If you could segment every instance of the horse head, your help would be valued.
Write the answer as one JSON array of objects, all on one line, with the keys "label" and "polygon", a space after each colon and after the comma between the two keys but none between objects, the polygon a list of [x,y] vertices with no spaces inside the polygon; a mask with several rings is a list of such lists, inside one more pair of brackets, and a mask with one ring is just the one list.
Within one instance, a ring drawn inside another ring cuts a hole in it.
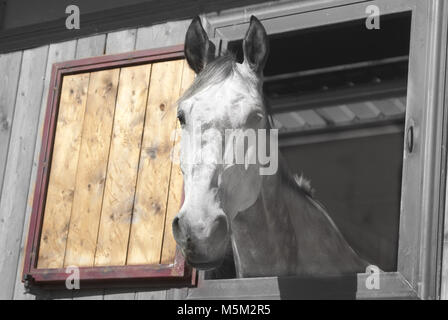
[{"label": "horse head", "polygon": [[214,48],[200,22],[199,18],[194,19],[188,29],[185,42],[185,55],[190,67],[195,71],[197,75],[193,84],[180,99],[178,105],[178,117],[182,130],[180,146],[180,164],[184,179],[185,200],[172,225],[174,237],[189,264],[200,269],[209,269],[219,266],[224,257],[229,243],[232,219],[240,212],[251,206],[258,197],[261,185],[260,164],[256,156],[257,150],[258,132],[265,132],[268,125],[263,99],[261,75],[268,55],[269,47],[265,29],[256,18],[252,17],[246,34],[243,41],[244,61],[238,64],[230,54],[214,58]]}]

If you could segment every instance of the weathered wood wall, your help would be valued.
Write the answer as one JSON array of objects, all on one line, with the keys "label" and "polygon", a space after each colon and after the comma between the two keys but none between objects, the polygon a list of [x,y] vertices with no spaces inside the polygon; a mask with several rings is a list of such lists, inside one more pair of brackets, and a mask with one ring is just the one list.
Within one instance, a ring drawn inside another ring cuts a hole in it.
[{"label": "weathered wood wall", "polygon": [[109,289],[83,290],[72,292],[66,290],[47,292],[36,295],[26,294],[21,279],[23,259],[33,194],[42,135],[43,122],[47,101],[52,63],[81,58],[91,57],[106,54],[111,54],[169,46],[183,43],[186,30],[190,21],[167,22],[163,24],[90,36],[86,38],[48,45],[23,51],[0,55],[0,232],[0,272],[1,278],[0,299],[77,299],[81,298],[96,299],[172,299],[185,297],[186,289],[153,290],[139,289]]}]

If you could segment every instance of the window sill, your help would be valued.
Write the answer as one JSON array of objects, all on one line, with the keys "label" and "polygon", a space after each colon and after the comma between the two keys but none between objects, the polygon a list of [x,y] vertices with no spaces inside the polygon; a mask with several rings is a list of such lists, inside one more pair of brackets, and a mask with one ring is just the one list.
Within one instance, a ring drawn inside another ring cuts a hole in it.
[{"label": "window sill", "polygon": [[187,299],[226,299],[230,300],[253,299],[264,299],[268,300],[289,299],[401,299],[418,299],[418,296],[401,274],[397,272],[388,272],[379,274],[379,289],[366,289],[366,281],[369,274],[359,274],[352,276],[340,276],[320,278],[286,277],[272,277],[216,280],[201,280],[196,288],[189,289]]}]

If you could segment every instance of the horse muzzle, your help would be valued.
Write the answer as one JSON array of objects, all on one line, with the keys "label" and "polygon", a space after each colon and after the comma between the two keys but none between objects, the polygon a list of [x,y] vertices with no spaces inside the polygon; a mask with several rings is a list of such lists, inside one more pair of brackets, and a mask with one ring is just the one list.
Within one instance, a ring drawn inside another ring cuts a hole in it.
[{"label": "horse muzzle", "polygon": [[172,225],[174,238],[181,249],[184,256],[188,264],[196,268],[203,270],[216,268],[221,264],[225,254],[228,241],[229,233],[227,218],[224,214],[217,215],[210,223],[206,224],[191,223],[191,219],[187,218],[185,213],[180,212],[174,219]]}]

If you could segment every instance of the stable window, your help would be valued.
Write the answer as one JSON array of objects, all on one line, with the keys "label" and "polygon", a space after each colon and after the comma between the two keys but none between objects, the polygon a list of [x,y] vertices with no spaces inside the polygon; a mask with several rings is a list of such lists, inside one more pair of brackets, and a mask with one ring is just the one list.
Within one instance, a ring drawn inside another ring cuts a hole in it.
[{"label": "stable window", "polygon": [[[270,54],[264,72],[264,92],[274,128],[279,129],[279,140],[281,151],[292,171],[310,179],[316,197],[325,207],[352,248],[367,261],[385,271],[397,271],[398,235],[399,227],[404,128],[406,105],[406,91],[408,72],[411,17],[409,13],[381,17],[381,30],[373,32],[365,28],[365,20],[361,20],[270,35]],[[243,60],[241,41],[233,41],[228,43],[228,51],[235,52],[239,62]]]},{"label": "stable window", "polygon": [[[344,236],[357,253],[367,261],[385,271],[397,271],[397,266],[404,128],[406,105],[406,91],[408,72],[411,17],[407,14],[382,16],[381,29],[372,32],[365,27],[365,19],[355,21],[282,34],[271,39],[271,57],[267,64],[264,90],[269,103],[275,126],[280,132],[281,150],[293,172],[301,173],[310,179],[317,199],[322,202]],[[281,60],[281,56],[289,57]]]},{"label": "stable window", "polygon": [[[316,189],[316,198],[322,201],[348,241],[366,259],[382,269],[379,288],[371,289],[366,286],[367,274],[360,274],[349,277],[318,279],[288,278],[216,279],[213,274],[200,273],[198,288],[190,292],[189,298],[209,296],[216,298],[232,298],[232,292],[240,292],[238,297],[281,298],[373,298],[408,297],[437,298],[440,271],[441,225],[444,199],[445,135],[446,120],[443,102],[445,87],[444,74],[446,43],[442,30],[446,23],[443,14],[446,10],[441,1],[397,0],[354,1],[350,0],[336,0],[299,3],[290,3],[249,9],[242,13],[236,11],[208,16],[209,32],[222,52],[228,50],[240,55],[241,40],[247,29],[250,15],[256,15],[267,30],[271,43],[271,53],[265,69],[264,91],[269,102],[274,125],[279,129],[282,152],[294,171],[303,172]],[[379,9],[380,29],[367,29],[366,20],[370,15],[368,5]]]},{"label": "stable window", "polygon": [[124,284],[153,285],[191,284],[194,279],[194,271],[185,264],[172,235],[171,222],[180,207],[183,194],[183,181],[179,166],[172,159],[172,149],[178,138],[177,133],[176,101],[193,80],[194,75],[183,58],[183,45],[162,50],[152,50],[66,62],[54,65],[53,69],[38,172],[23,278],[31,284],[64,284],[67,277],[66,267],[79,266],[81,284],[85,286],[95,282],[120,282]]}]

